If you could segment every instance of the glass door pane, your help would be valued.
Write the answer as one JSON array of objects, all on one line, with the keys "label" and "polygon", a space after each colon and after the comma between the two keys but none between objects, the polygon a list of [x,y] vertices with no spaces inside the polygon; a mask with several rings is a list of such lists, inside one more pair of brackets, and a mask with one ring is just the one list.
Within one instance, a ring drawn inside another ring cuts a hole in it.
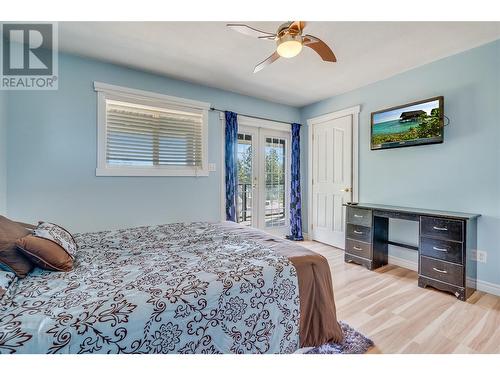
[{"label": "glass door pane", "polygon": [[270,137],[266,136],[264,151],[265,155],[264,178],[265,182],[264,199],[265,199],[264,206],[264,222],[266,228],[273,228],[287,226],[286,214],[287,210],[286,183],[286,179],[287,175],[286,170],[287,165],[286,144],[285,138],[275,137]]},{"label": "glass door pane", "polygon": [[237,161],[238,185],[237,194],[237,222],[248,226],[252,226],[252,221],[255,216],[254,208],[253,183],[253,166],[254,148],[252,142],[254,138],[252,134],[239,133],[238,136]]},{"label": "glass door pane", "polygon": [[247,226],[264,229],[277,235],[287,234],[289,223],[289,208],[290,170],[289,150],[290,134],[279,130],[258,128],[251,126],[240,126],[238,134],[237,159],[237,201],[236,214],[237,222]]}]

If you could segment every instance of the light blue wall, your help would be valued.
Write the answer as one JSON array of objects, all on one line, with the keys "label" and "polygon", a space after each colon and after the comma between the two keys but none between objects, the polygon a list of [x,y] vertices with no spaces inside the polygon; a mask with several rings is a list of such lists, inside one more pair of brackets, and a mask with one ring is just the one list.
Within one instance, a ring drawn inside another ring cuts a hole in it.
[{"label": "light blue wall", "polygon": [[93,89],[93,80],[208,102],[219,108],[293,122],[300,120],[300,113],[298,109],[224,91],[69,55],[61,54],[59,62],[59,89],[55,91],[9,92],[8,165],[8,197],[7,206],[10,218],[32,222],[41,219],[57,222],[74,231],[87,231],[177,221],[220,220],[220,182],[221,142],[222,130],[217,111],[209,114],[209,163],[217,163],[217,171],[208,177],[96,177],[96,94]]},{"label": "light blue wall", "polygon": [[[359,168],[360,201],[407,206],[470,212],[482,214],[478,227],[478,249],[488,251],[488,260],[486,264],[479,263],[479,279],[500,285],[500,54],[500,40],[492,43],[446,58],[362,88],[304,107],[301,112],[303,124],[308,118],[361,104]],[[445,113],[452,122],[445,129],[445,140],[443,144],[376,151],[370,151],[370,113],[377,110],[443,94],[445,102]],[[417,242],[414,225],[397,222],[391,228],[391,237],[407,242]],[[307,170],[303,167],[304,197],[307,197]],[[304,204],[304,218],[307,223],[307,200]],[[398,256],[412,256],[398,249]],[[303,141],[303,153],[307,156],[307,144]],[[307,133],[307,125],[303,128],[304,140]]]},{"label": "light blue wall", "polygon": [[0,91],[0,215],[6,215],[6,207],[7,201],[6,194],[7,184],[6,180],[7,174],[7,143],[6,139],[7,135],[7,95],[5,91]]},{"label": "light blue wall", "polygon": [[[8,92],[7,169],[7,207],[9,216],[23,221],[49,220],[63,224],[73,231],[83,231],[186,220],[218,220],[220,210],[220,179],[221,131],[217,113],[211,113],[209,120],[209,162],[217,164],[217,171],[206,178],[182,177],[96,177],[96,95],[91,82],[98,81],[209,102],[218,107],[288,121],[298,121],[336,110],[360,104],[360,197],[362,201],[473,212],[480,213],[478,248],[488,251],[488,264],[479,264],[479,278],[485,281],[500,283],[500,163],[499,89],[500,42],[493,43],[441,60],[357,90],[328,99],[301,109],[276,104],[228,92],[69,55],[61,55],[59,91],[52,92]],[[445,95],[445,113],[451,118],[451,125],[446,128],[444,144],[378,151],[369,151],[369,116],[372,111],[435,95]],[[303,215],[307,226],[307,125],[302,130]],[[416,229],[409,223],[393,222],[391,237],[406,242],[416,242]],[[0,143],[0,213],[5,182],[1,153],[6,147]],[[0,93],[0,142],[6,141],[2,135],[2,105],[5,101],[5,93]],[[393,249],[393,255],[410,258],[413,254]]]}]

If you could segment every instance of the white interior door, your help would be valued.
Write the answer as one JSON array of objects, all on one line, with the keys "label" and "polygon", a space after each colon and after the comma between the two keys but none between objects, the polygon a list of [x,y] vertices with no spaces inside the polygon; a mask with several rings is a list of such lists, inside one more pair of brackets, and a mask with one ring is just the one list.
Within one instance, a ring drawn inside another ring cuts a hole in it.
[{"label": "white interior door", "polygon": [[352,116],[345,116],[318,123],[313,125],[312,130],[312,233],[312,239],[344,249],[345,245],[345,210],[344,203],[352,200]]},{"label": "white interior door", "polygon": [[290,166],[290,132],[240,125],[238,133],[237,169],[238,176],[237,219],[239,223],[261,229],[278,234],[288,234],[289,228]]}]

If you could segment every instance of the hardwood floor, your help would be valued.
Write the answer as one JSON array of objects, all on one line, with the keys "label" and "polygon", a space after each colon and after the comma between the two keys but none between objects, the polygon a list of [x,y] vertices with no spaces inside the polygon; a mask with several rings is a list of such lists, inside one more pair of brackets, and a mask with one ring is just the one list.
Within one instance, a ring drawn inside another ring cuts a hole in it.
[{"label": "hardwood floor", "polygon": [[327,258],[332,272],[338,319],[344,321],[373,340],[376,346],[369,353],[500,353],[500,297],[477,291],[467,302],[460,302],[452,295],[429,288],[424,289],[417,286],[417,273],[397,266],[388,265],[371,272],[361,266],[344,262],[344,252],[336,248],[313,241],[304,241],[303,245]]}]

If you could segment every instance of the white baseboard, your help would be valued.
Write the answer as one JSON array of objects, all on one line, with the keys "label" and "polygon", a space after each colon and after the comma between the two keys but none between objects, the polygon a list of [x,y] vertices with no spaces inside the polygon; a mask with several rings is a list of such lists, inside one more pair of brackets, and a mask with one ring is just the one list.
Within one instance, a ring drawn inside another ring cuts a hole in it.
[{"label": "white baseboard", "polygon": [[304,232],[302,233],[303,235],[304,240],[310,240],[310,237],[308,232]]},{"label": "white baseboard", "polygon": [[402,258],[389,255],[388,258],[388,263],[391,264],[396,265],[400,267],[412,270],[418,272],[418,263],[411,260],[404,259]]},{"label": "white baseboard", "polygon": [[477,290],[498,296],[500,296],[500,285],[480,280],[477,280],[476,283],[477,283],[476,288]]}]

